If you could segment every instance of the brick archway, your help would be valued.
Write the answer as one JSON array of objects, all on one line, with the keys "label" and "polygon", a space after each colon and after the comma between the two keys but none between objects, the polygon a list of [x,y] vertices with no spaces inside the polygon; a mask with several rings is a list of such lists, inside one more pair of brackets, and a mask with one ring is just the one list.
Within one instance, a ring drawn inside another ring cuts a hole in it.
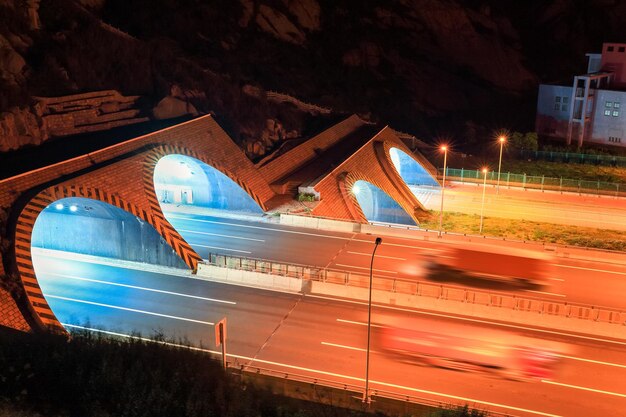
[{"label": "brick archway", "polygon": [[[119,208],[131,214],[152,225],[155,229],[176,252],[191,269],[195,269],[201,258],[167,221],[162,216],[150,214],[145,211],[113,194],[110,194],[98,189],[85,187],[59,186],[54,186],[41,191],[27,203],[18,216],[15,234],[15,254],[18,272],[25,290],[27,300],[33,316],[41,327],[60,331],[64,331],[62,326],[50,308],[39,285],[33,266],[31,251],[32,232],[36,221],[40,213],[47,207],[54,202],[66,197],[80,197],[100,201]],[[161,213],[160,209],[153,213]]]}]

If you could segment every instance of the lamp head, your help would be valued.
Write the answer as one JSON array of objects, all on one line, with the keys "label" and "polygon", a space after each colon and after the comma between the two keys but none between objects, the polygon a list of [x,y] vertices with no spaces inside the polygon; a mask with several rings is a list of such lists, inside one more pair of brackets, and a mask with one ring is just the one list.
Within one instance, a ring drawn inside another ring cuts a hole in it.
[{"label": "lamp head", "polygon": [[375,241],[375,245],[378,245],[382,243],[382,238],[378,237],[377,237]]},{"label": "lamp head", "polygon": [[447,145],[443,145],[440,147],[441,151],[446,152],[448,148]]}]

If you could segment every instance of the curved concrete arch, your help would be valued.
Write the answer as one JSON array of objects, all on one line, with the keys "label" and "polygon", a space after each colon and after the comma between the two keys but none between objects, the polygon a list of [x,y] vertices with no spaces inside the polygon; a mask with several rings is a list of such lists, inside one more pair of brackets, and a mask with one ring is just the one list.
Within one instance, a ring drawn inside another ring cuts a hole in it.
[{"label": "curved concrete arch", "polygon": [[[25,292],[29,307],[33,317],[40,327],[60,331],[64,330],[45,299],[37,280],[33,265],[31,250],[33,228],[38,217],[43,210],[51,204],[58,200],[69,197],[81,197],[104,202],[128,212],[153,226],[154,228],[176,252],[190,268],[195,269],[201,258],[167,221],[163,218],[150,214],[145,211],[113,194],[110,194],[98,189],[85,187],[63,186],[52,186],[41,191],[28,201],[18,216],[15,232],[15,254],[17,267]],[[159,211],[154,212],[163,214]]]},{"label": "curved concrete arch", "polygon": [[259,206],[263,211],[267,211],[267,208],[259,194],[254,191],[254,187],[250,186],[235,175],[222,164],[217,161],[200,154],[184,147],[164,144],[156,147],[147,154],[144,163],[144,171],[143,175],[144,187],[151,209],[155,212],[163,216],[155,190],[154,175],[156,167],[160,159],[166,156],[176,154],[182,155],[194,158],[212,167],[226,176],[242,188]]}]

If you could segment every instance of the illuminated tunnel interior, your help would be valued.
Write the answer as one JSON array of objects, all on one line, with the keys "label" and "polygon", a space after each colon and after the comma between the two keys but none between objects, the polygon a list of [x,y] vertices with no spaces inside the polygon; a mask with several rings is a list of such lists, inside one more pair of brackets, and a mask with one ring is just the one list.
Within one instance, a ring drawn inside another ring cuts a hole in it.
[{"label": "illuminated tunnel interior", "polygon": [[194,158],[182,155],[167,155],[160,159],[155,168],[154,175],[155,191],[163,210],[168,211],[176,207],[201,207],[232,212],[237,212],[249,214],[264,214],[256,202],[235,182],[218,170]]},{"label": "illuminated tunnel interior", "polygon": [[[439,190],[440,185],[427,170],[413,158],[404,152],[396,148],[391,148],[389,152],[393,164],[401,177],[419,201],[425,205],[431,192]],[[423,193],[425,188],[429,193]]]},{"label": "illuminated tunnel interior", "polygon": [[[175,268],[183,273],[187,273],[188,267],[172,248],[151,225],[128,212],[104,202],[85,198],[72,197],[59,200],[46,207],[37,218],[32,232],[31,251],[34,270],[43,293],[52,310],[63,323],[82,309],[81,320],[88,320],[90,311],[97,308],[87,303],[98,294],[109,293],[125,296],[123,288],[114,283],[126,275],[131,275],[130,270],[137,271],[155,265]],[[68,303],[68,299],[88,300],[77,304]]]},{"label": "illuminated tunnel interior", "polygon": [[366,181],[360,180],[354,183],[352,190],[367,220],[371,222],[390,223],[396,224],[415,225],[415,223],[399,204],[383,191],[379,188]]}]

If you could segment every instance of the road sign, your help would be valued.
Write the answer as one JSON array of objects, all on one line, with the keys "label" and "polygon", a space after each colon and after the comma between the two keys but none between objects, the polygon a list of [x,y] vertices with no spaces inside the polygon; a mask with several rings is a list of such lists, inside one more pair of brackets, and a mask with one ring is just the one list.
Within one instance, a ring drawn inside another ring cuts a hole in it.
[{"label": "road sign", "polygon": [[226,341],[226,318],[223,318],[223,319],[216,323],[215,326],[215,333],[216,347],[218,347]]}]

